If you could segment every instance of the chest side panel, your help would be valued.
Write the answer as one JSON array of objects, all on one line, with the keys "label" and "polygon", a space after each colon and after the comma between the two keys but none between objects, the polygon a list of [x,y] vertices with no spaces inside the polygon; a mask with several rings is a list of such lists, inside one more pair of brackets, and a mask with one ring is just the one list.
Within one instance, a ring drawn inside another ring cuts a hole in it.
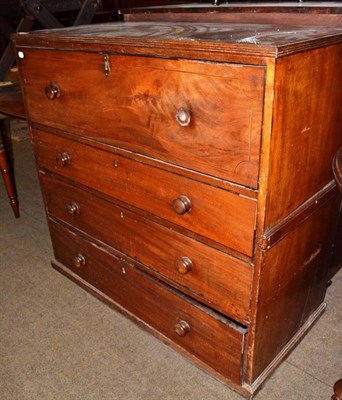
[{"label": "chest side panel", "polygon": [[256,379],[281,353],[284,358],[284,349],[290,341],[297,342],[296,337],[304,325],[313,323],[316,310],[322,305],[326,291],[327,273],[331,255],[331,247],[334,234],[340,199],[338,195],[335,195],[282,240],[265,253],[262,263],[261,281],[258,305],[253,367],[252,380]]},{"label": "chest side panel", "polygon": [[273,113],[273,125],[270,152],[270,167],[268,204],[266,214],[266,228],[271,227],[279,222],[322,188],[333,179],[332,168],[332,161],[335,153],[342,144],[342,115],[341,111],[342,97],[342,44],[329,47],[318,49],[281,59],[276,66],[275,93]]},{"label": "chest side panel", "polygon": [[[26,82],[28,111],[31,120],[58,128],[70,130],[74,133],[198,171],[255,188],[257,184],[259,164],[260,134],[262,115],[264,75],[264,68],[243,65],[221,64],[152,58],[109,55],[105,61],[104,54],[40,50],[27,50],[21,62],[25,75],[30,77]],[[46,97],[45,87],[58,86],[59,93],[52,101]]]}]

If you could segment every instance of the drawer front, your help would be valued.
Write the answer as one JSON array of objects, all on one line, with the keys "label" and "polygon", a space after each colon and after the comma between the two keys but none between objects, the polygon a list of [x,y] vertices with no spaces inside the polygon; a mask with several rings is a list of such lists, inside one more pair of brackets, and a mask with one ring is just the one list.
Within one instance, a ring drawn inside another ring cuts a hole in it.
[{"label": "drawer front", "polygon": [[50,228],[56,260],[61,263],[84,280],[110,298],[136,317],[155,329],[181,347],[193,357],[198,359],[235,383],[240,383],[240,373],[244,330],[230,323],[224,318],[190,300],[147,276],[133,267],[129,266],[91,243],[50,222]]},{"label": "drawer front", "polygon": [[[37,161],[40,168],[49,170],[132,205],[185,228],[190,231],[246,254],[251,255],[253,244],[256,204],[255,200],[251,199],[205,184],[108,152],[93,148],[89,146],[38,130],[34,130],[33,135]],[[186,211],[190,206],[190,210],[181,215],[177,213]]]},{"label": "drawer front", "polygon": [[[260,139],[263,103],[264,71],[262,67],[193,62],[187,61],[109,55],[111,70],[109,76],[104,75],[103,54],[39,50],[25,50],[25,57],[22,61],[24,75],[28,77],[26,84],[27,103],[30,119],[36,122],[63,129],[107,143],[153,157],[197,171],[255,188],[257,184],[259,165]],[[52,101],[45,94],[45,89],[51,83],[58,85],[60,91]]]},{"label": "drawer front", "polygon": [[40,173],[46,207],[49,215],[77,228],[113,247],[144,264],[161,275],[161,279],[167,278],[168,283],[175,284],[180,290],[185,290],[199,300],[244,324],[249,321],[249,307],[251,291],[252,267],[246,263],[154,222],[76,187],[64,183],[55,178],[45,174]]}]

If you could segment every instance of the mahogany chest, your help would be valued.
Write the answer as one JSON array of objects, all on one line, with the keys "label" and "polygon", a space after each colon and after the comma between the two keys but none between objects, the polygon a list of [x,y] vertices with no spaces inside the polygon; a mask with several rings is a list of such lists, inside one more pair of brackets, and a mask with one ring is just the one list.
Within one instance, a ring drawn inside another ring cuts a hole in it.
[{"label": "mahogany chest", "polygon": [[307,331],[323,310],[327,275],[341,202],[332,175],[331,162],[342,141],[341,105],[342,101],[342,30],[335,26],[292,26],[261,23],[148,22],[119,23],[19,34],[14,39],[30,129],[54,251],[54,267],[106,303],[122,312],[199,365],[246,396],[251,396]]}]

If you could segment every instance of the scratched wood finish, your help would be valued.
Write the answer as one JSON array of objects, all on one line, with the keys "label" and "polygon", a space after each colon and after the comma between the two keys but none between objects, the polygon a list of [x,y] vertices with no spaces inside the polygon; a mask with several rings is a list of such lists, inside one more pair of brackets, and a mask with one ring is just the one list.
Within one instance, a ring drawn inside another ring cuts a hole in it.
[{"label": "scratched wood finish", "polygon": [[[76,52],[36,51],[25,51],[25,73],[30,76],[27,86],[27,101],[31,120],[62,129],[66,129],[101,142],[124,148],[214,176],[256,188],[258,176],[260,137],[262,113],[264,69],[259,67],[196,63],[187,61],[150,59],[124,56],[109,56],[111,72],[107,78],[104,73],[104,63],[102,54],[81,54]],[[61,90],[60,96],[52,101],[45,96],[45,88],[54,81]],[[190,114],[190,124],[182,127],[176,119],[176,112],[185,108]]]},{"label": "scratched wood finish", "polygon": [[[138,214],[118,206],[95,195],[61,181],[54,177],[41,173],[40,175],[46,207],[49,215],[95,237],[100,240],[124,253],[159,273],[158,277],[177,287],[189,292],[199,300],[244,324],[248,323],[252,270],[251,265],[230,256],[143,217]],[[190,259],[193,265],[188,273],[182,274],[176,271],[176,263],[182,256]],[[69,213],[67,207],[73,204],[79,208],[75,213]]]},{"label": "scratched wood finish", "polygon": [[[297,26],[297,30],[295,36],[293,28],[289,29],[285,26],[274,24],[245,24],[195,23],[169,23],[158,22],[151,24],[142,22],[132,23],[102,24],[92,26],[91,30],[86,26],[71,27],[56,31],[48,30],[43,30],[38,33],[32,32],[28,38],[26,35],[20,36],[20,43],[24,45],[28,42],[34,47],[44,43],[44,47],[48,47],[44,40],[48,37],[49,41],[53,40],[55,44],[58,41],[65,46],[59,46],[64,49],[67,43],[71,40],[76,43],[85,42],[91,43],[93,41],[105,40],[108,44],[122,38],[136,40],[150,38],[185,42],[196,41],[200,40],[206,42],[231,44],[232,43],[251,43],[260,46],[269,46],[274,48],[282,46],[289,46],[303,41],[318,40],[325,36],[334,35],[341,35],[341,28],[334,26],[322,26],[317,28],[313,28],[309,26]],[[251,36],[259,37],[257,41],[249,41]],[[53,37],[49,38],[52,33]]]},{"label": "scratched wood finish", "polygon": [[[165,51],[167,48],[167,57],[217,61],[227,61],[239,63],[258,64],[266,64],[265,57],[280,57],[331,44],[341,42],[342,33],[339,26],[322,26],[313,28],[309,26],[299,26],[272,24],[230,24],[208,23],[127,22],[112,24],[101,24],[94,26],[90,30],[88,26],[68,28],[56,31],[46,30],[26,35],[15,35],[14,40],[18,47],[23,46],[22,51],[26,46],[42,48],[95,51],[107,51],[131,54],[165,57]],[[22,64],[25,59],[17,59]]]},{"label": "scratched wood finish", "polygon": [[[342,146],[342,115],[341,111],[342,97],[342,62],[342,45],[328,47],[279,60],[276,66],[275,91],[273,109],[273,125],[272,134],[273,138],[270,151],[269,200],[266,215],[266,226],[271,227],[289,214],[333,179],[332,166],[332,160],[338,148]],[[324,73],[321,67],[313,68],[313,65],[324,66]],[[281,170],[281,179],[278,178]]]},{"label": "scratched wood finish", "polygon": [[[35,130],[33,134],[37,160],[39,167],[53,172],[111,196],[142,209],[163,219],[165,224],[168,220],[186,229],[235,249],[248,255],[252,255],[254,232],[256,202],[252,199],[236,195],[227,191],[170,173],[166,171],[116,155],[112,153],[98,150],[58,136]],[[187,196],[191,201],[192,206],[190,211],[183,215],[177,214],[173,208],[173,201],[182,195]],[[56,157],[63,152],[68,153],[71,161],[68,167],[59,166],[56,162]]]},{"label": "scratched wood finish", "polygon": [[[138,274],[153,276],[157,284],[143,287],[145,305],[134,304],[139,297],[125,298],[125,289],[117,295],[148,324],[152,315],[162,338],[167,323],[163,315],[154,314],[152,305],[160,300],[171,314],[174,300],[176,309],[189,310],[186,304],[192,299],[200,304],[203,321],[218,315],[232,318],[236,329],[244,336],[239,343],[239,356],[223,354],[216,360],[211,350],[199,361],[198,352],[211,332],[220,352],[231,351],[224,343],[227,338],[224,332],[217,337],[210,327],[202,338],[184,347],[200,364],[245,395],[253,394],[310,328],[324,308],[324,296],[340,203],[331,170],[332,157],[341,145],[341,52],[342,32],[339,26],[294,26],[290,24],[234,24],[142,22],[50,31],[16,36],[17,51],[22,50],[25,57],[18,60],[31,126],[31,130],[49,218],[68,227],[69,231],[58,228],[54,245],[59,263],[54,262],[55,267],[107,302],[115,291],[108,274],[104,279],[101,264],[116,269],[116,257],[108,256],[106,250],[120,258],[119,264]],[[111,76],[104,78],[104,64],[89,63],[90,80],[84,72],[86,65],[81,59],[96,60],[101,52],[108,54],[113,72],[112,59],[129,60],[136,70],[146,72],[140,79],[124,76],[116,85],[135,94],[153,90],[146,97],[135,99],[145,105],[132,115],[122,113],[131,120],[129,127],[134,130],[137,123],[146,127],[140,132],[122,134],[122,122],[118,117],[115,123],[121,127],[114,135],[117,142],[109,142],[103,126],[109,123],[102,119],[87,132],[81,123],[98,117],[89,111],[87,103],[100,101],[98,111],[118,105],[116,98],[110,99],[94,92],[94,101],[83,95],[92,86],[101,87],[95,78],[110,82]],[[64,54],[74,58],[75,69],[82,79],[67,65],[60,77],[71,87],[70,78],[78,85],[82,100],[77,99],[80,128],[69,123],[75,117],[71,98],[62,115],[61,110],[42,112],[43,97],[30,98],[32,92],[42,94],[35,86],[39,80],[35,67],[45,76],[58,69],[44,61],[44,56],[53,52],[50,59],[60,65]],[[241,155],[235,145],[246,149],[246,143],[234,129],[238,117],[246,114],[244,107],[252,109],[258,122],[252,130],[250,155],[258,146],[257,167],[253,172],[233,176],[232,167]],[[194,126],[178,127],[174,136],[165,138],[162,129],[172,132],[174,112],[163,113],[178,84],[171,80],[179,80],[202,106],[198,108],[191,102]],[[194,259],[199,267],[197,277],[191,271],[185,279],[176,277],[172,264],[180,251]],[[236,81],[247,85],[249,93],[232,115],[230,107],[221,107],[220,101],[227,105],[238,92],[228,83],[235,70],[245,75],[236,76]],[[80,249],[85,252],[89,246],[92,250],[86,256],[97,266],[86,271],[82,281],[82,268],[72,268],[70,256]],[[65,203],[69,194],[73,195],[87,213],[78,219],[65,216]],[[191,211],[181,216],[175,213],[172,202],[181,195],[191,199]],[[248,313],[246,306],[247,287],[233,279],[245,270],[239,278],[246,284],[252,272]],[[56,156],[69,152],[70,166],[56,166]],[[119,229],[117,238],[109,238],[112,217]],[[218,149],[224,149],[226,159],[224,165],[214,156]],[[208,95],[209,120],[199,93]],[[183,292],[181,304],[172,298],[175,288]],[[157,87],[166,89],[162,96],[153,99]],[[127,297],[135,290],[133,284],[127,281]],[[157,108],[162,117],[147,121]],[[192,131],[191,139],[176,132],[186,132],[187,127]],[[223,285],[228,304],[217,304],[223,296]],[[197,117],[201,125],[201,132],[195,130]],[[116,215],[105,219],[105,209]],[[30,54],[42,54],[31,63]],[[167,336],[177,349],[178,343],[172,336]],[[237,306],[231,304],[236,289]],[[217,128],[212,122],[213,114],[219,122]],[[229,132],[226,142],[220,132]],[[155,84],[152,75],[163,81]],[[40,111],[33,120],[35,106]]]},{"label": "scratched wood finish", "polygon": [[336,195],[316,212],[314,216],[304,222],[290,234],[264,254],[262,265],[261,287],[258,300],[259,304],[257,316],[253,363],[253,374],[252,381],[257,378],[297,332],[302,325],[321,304],[324,300],[329,265],[331,257],[331,251],[338,215],[340,198]]},{"label": "scratched wood finish", "polygon": [[[56,260],[116,302],[129,312],[149,325],[154,328],[190,353],[191,357],[196,357],[222,375],[236,383],[240,383],[240,375],[244,330],[233,324],[223,317],[187,299],[185,295],[169,290],[146,275],[119,259],[100,249],[91,242],[84,240],[79,236],[50,222],[50,231]],[[186,321],[190,328],[189,332],[182,338],[175,333],[175,326],[181,321]],[[75,256],[81,254],[86,262],[80,267],[75,267],[74,262]]]}]

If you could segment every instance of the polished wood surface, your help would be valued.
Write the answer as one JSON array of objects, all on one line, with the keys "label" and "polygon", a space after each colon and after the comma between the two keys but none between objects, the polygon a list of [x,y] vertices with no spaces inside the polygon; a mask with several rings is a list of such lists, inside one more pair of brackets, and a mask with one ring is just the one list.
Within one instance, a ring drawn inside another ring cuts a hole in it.
[{"label": "polished wood surface", "polygon": [[25,55],[18,60],[45,204],[55,251],[54,267],[109,304],[113,305],[148,327],[161,338],[244,395],[252,395],[311,327],[324,310],[326,285],[341,203],[331,167],[333,156],[342,145],[340,107],[342,33],[340,27],[281,24],[252,24],[235,23],[132,22],[19,35],[15,37],[16,49]]},{"label": "polished wood surface", "polygon": [[[169,58],[233,62],[265,65],[267,57],[280,57],[340,42],[342,35],[340,28],[335,26],[322,26],[318,28],[313,28],[309,26],[297,26],[294,34],[293,26],[289,25],[269,24],[230,24],[208,23],[165,23],[161,22],[147,23],[128,23],[100,24],[90,28],[88,26],[68,28],[56,31],[46,30],[37,33],[33,32],[28,35],[18,35],[13,40],[18,43],[18,50],[23,46],[66,49],[70,47],[71,41],[73,50],[84,50],[102,52],[110,51],[121,54],[130,54],[154,56],[165,56],[165,48]],[[25,64],[25,59],[21,59],[21,64]]]},{"label": "polished wood surface", "polygon": [[[168,221],[181,227],[191,236],[192,232],[203,237],[222,244],[248,255],[252,255],[255,222],[256,202],[252,199],[236,195],[227,191],[173,174],[160,168],[153,168],[143,163],[139,163],[128,158],[119,156],[111,152],[105,152],[53,134],[34,129],[33,142],[37,152],[37,162],[40,168],[56,173],[61,176],[69,178],[97,191],[114,197],[132,206],[136,209],[141,209],[164,220],[164,224],[168,225]],[[181,215],[174,210],[173,203],[181,194],[190,198],[192,205],[191,210]],[[222,206],[217,209],[217,202]],[[224,219],[227,225],[221,223]]]},{"label": "polished wood surface", "polygon": [[[206,309],[202,306],[193,301],[188,300],[178,292],[169,290],[159,283],[136,269],[133,264],[100,249],[91,242],[85,240],[60,227],[56,224],[50,222],[50,229],[56,260],[86,281],[136,317],[142,320],[191,354],[191,356],[199,359],[213,368],[221,375],[236,383],[240,383],[241,351],[245,330],[235,325],[220,315]],[[179,335],[181,328],[177,325],[184,320],[189,326],[189,331]],[[75,262],[75,257],[84,257],[84,263]]]},{"label": "polished wood surface", "polygon": [[[262,114],[264,69],[259,67],[212,64],[201,64],[188,61],[116,56],[108,56],[112,71],[106,76],[104,72],[103,56],[98,54],[87,54],[47,51],[31,51],[25,51],[25,71],[31,78],[27,86],[27,99],[31,120],[61,129],[65,129],[101,142],[137,152],[227,180],[256,188],[258,176],[260,139]],[[188,123],[184,124],[178,120],[180,111],[188,115]],[[230,124],[225,124],[226,117],[230,120]]]},{"label": "polished wood surface", "polygon": [[[151,269],[157,274],[158,278],[165,280],[210,306],[244,324],[248,324],[249,316],[249,308],[252,273],[251,265],[227,254],[214,249],[164,226],[116,204],[103,199],[94,194],[75,187],[48,174],[41,172],[40,177],[43,189],[46,207],[50,216],[95,237],[129,256],[139,263],[139,267],[147,267],[151,274]],[[187,269],[182,265],[184,258],[191,261],[191,268],[186,271],[177,269]]]},{"label": "polished wood surface", "polygon": [[258,300],[258,313],[256,327],[257,332],[254,347],[253,373],[255,379],[261,373],[299,329],[302,323],[307,320],[322,303],[326,291],[327,273],[331,255],[331,248],[335,232],[340,200],[336,193],[333,198],[324,204],[309,218],[303,222],[282,240],[265,253],[262,262],[263,277]]},{"label": "polished wood surface", "polygon": [[[336,151],[342,144],[342,135],[336,133],[342,131],[342,118],[338,104],[342,104],[342,91],[338,88],[342,87],[342,46],[330,46],[320,50],[287,57],[278,61],[275,72],[275,78],[274,109],[282,109],[282,113],[274,112],[272,133],[273,139],[270,150],[271,156],[269,174],[269,206],[266,216],[266,226],[270,227],[278,222],[333,179],[331,163]],[[321,69],[312,69],[312,65],[324,65],[324,74],[335,79],[324,85]],[[337,132],[328,136],[327,132]],[[278,173],[282,171],[280,180]],[[300,151],[302,157],[297,157]],[[289,77],[288,71],[292,71]]]}]

